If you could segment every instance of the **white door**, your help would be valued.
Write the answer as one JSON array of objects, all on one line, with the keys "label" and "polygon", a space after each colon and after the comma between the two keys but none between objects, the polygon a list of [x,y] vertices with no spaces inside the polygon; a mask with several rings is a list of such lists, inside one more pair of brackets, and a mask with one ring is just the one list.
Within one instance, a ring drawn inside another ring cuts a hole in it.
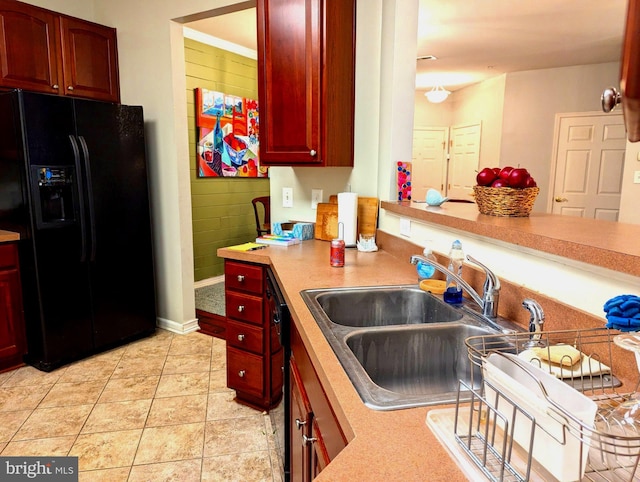
[{"label": "white door", "polygon": [[413,132],[412,175],[412,198],[415,200],[424,201],[426,197],[426,193],[429,188],[433,188],[443,193],[446,181],[446,168],[447,146],[449,131],[449,127],[416,127]]},{"label": "white door", "polygon": [[552,213],[604,220],[617,221],[619,209],[626,144],[626,134],[622,114],[586,113],[584,114],[559,114],[556,124],[556,149],[554,185],[552,203]]},{"label": "white door", "polygon": [[476,177],[479,164],[480,152],[481,123],[456,126],[451,127],[450,158],[447,179],[447,197],[454,199],[472,199],[473,187],[476,183]]}]

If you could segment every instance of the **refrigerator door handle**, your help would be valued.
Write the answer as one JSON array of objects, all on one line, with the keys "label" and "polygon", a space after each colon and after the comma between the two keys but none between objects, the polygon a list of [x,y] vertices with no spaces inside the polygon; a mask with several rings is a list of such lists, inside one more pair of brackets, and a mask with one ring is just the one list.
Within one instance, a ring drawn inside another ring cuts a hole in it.
[{"label": "refrigerator door handle", "polygon": [[88,201],[89,220],[91,239],[91,250],[90,261],[94,263],[96,256],[96,230],[94,206],[94,200],[90,164],[89,149],[83,136],[78,136],[78,139],[82,148],[86,178],[86,182]]},{"label": "refrigerator door handle", "polygon": [[77,141],[73,135],[69,135],[69,140],[70,140],[74,156],[74,161],[76,173],[76,177],[75,182],[78,193],[79,207],[79,217],[81,236],[81,247],[80,262],[85,263],[87,256],[87,245],[85,221],[83,189],[81,183],[81,176],[80,155]]}]

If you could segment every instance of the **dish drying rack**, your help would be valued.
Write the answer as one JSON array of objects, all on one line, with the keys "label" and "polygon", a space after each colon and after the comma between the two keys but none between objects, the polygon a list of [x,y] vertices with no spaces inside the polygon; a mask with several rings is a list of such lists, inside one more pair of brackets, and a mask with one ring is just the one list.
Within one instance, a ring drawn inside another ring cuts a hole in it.
[{"label": "dish drying rack", "polygon": [[[471,363],[482,369],[484,359],[492,353],[518,355],[535,344],[542,348],[560,344],[570,345],[591,358],[599,368],[604,368],[605,372],[593,376],[581,370],[579,374],[569,372],[555,375],[596,402],[597,410],[594,424],[583,422],[563,407],[561,401],[555,401],[545,396],[549,414],[558,429],[551,432],[537,422],[534,416],[516,403],[505,393],[485,380],[483,384],[474,384],[472,369],[470,384],[460,380],[455,410],[454,437],[476,466],[492,481],[513,481],[558,480],[547,471],[545,466],[532,455],[536,435],[554,438],[561,447],[572,441],[578,448],[578,455],[575,461],[569,460],[563,463],[575,463],[574,476],[565,480],[575,480],[599,482],[610,481],[640,481],[640,410],[635,432],[622,432],[607,421],[614,408],[632,399],[637,390],[638,385],[629,393],[617,393],[621,383],[607,368],[613,368],[612,357],[613,338],[620,332],[603,328],[593,329],[550,331],[538,334],[522,333],[474,336],[465,340]],[[521,436],[517,444],[513,437],[516,423],[522,424],[530,421],[524,430],[527,438],[524,444]],[[531,363],[544,365],[543,361],[532,359]],[[462,401],[461,391],[468,395]],[[587,466],[581,466],[584,457]],[[503,411],[506,405],[512,410]],[[484,396],[488,390],[491,396]]]}]

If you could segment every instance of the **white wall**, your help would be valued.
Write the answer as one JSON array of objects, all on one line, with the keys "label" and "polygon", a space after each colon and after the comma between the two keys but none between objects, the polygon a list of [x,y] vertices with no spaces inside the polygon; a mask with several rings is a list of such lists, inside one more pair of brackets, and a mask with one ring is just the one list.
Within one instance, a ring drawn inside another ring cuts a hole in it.
[{"label": "white wall", "polygon": [[538,183],[540,191],[534,207],[535,211],[545,211],[549,194],[555,118],[556,113],[595,111],[601,110],[600,99],[602,92],[607,86],[619,84],[619,62],[529,71],[507,74],[505,91],[501,159],[503,163],[519,164],[530,171]]}]

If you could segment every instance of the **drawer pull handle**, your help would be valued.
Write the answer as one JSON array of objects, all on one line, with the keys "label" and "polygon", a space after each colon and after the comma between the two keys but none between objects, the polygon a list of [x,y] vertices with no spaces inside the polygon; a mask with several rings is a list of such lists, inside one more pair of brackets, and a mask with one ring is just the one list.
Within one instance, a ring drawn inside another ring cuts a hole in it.
[{"label": "drawer pull handle", "polygon": [[315,437],[307,437],[307,436],[303,434],[302,436],[303,444],[305,445],[309,445],[314,443],[318,439]]},{"label": "drawer pull handle", "polygon": [[243,305],[239,305],[237,309],[237,311],[241,313],[241,312],[245,311],[245,306]]},{"label": "drawer pull handle", "polygon": [[238,372],[238,376],[241,378],[244,378],[246,373],[245,370],[241,370]]},{"label": "drawer pull handle", "polygon": [[306,425],[307,423],[307,421],[302,421],[299,419],[295,419],[296,427],[298,430],[302,428],[301,427]]},{"label": "drawer pull handle", "polygon": [[245,335],[243,334],[238,334],[237,337],[238,341],[244,341],[245,337]]},{"label": "drawer pull handle", "polygon": [[58,88],[59,90],[59,86],[58,84],[54,84],[53,83],[52,88],[57,90]]},{"label": "drawer pull handle", "polygon": [[70,86],[67,87],[68,92],[69,91],[73,91],[74,89],[74,87],[70,85]]},{"label": "drawer pull handle", "polygon": [[245,276],[243,275],[237,275],[237,280],[239,283],[243,283],[245,279]]}]

